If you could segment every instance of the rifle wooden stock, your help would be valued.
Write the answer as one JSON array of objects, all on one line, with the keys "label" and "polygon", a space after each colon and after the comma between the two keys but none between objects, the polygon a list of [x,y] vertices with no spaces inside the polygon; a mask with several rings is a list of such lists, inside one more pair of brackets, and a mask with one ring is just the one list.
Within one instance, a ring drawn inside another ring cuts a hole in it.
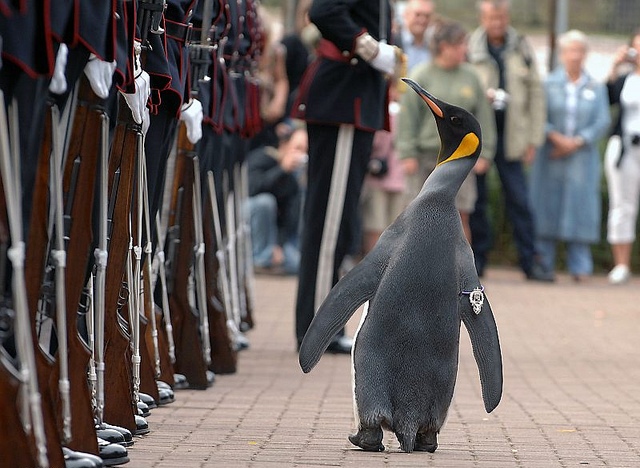
[{"label": "rifle wooden stock", "polygon": [[[25,432],[16,403],[19,399],[20,385],[19,374],[0,345],[0,450],[3,466],[33,468],[38,466],[35,455],[35,448],[29,437]],[[48,454],[50,466],[63,466],[65,465],[54,465],[51,459],[51,454]]]},{"label": "rifle wooden stock", "polygon": [[[173,385],[173,365],[170,358],[169,351],[166,339],[165,329],[162,325],[162,311],[154,302],[150,275],[148,274],[143,277],[144,285],[144,305],[145,317],[149,322],[151,319],[151,314],[155,314],[157,337],[160,373],[157,375],[154,368],[154,378],[153,387],[159,400],[158,389],[154,379],[158,379]],[[145,335],[147,351],[152,363],[155,358],[154,354],[155,350],[153,340],[153,332],[152,327],[147,327]],[[151,258],[147,255],[146,262],[151,262]],[[150,268],[146,267],[144,271],[149,272]],[[147,391],[143,389],[143,392],[148,393]]]},{"label": "rifle wooden stock", "polygon": [[[189,273],[193,263],[194,231],[192,198],[194,177],[193,160],[193,147],[186,137],[186,128],[181,124],[178,133],[178,150],[176,158],[169,218],[169,224],[172,228],[169,242],[177,242],[177,249],[166,249],[173,252],[170,259],[171,275],[171,288],[169,295],[172,323],[174,333],[176,361],[174,366],[176,371],[185,375],[191,388],[206,389],[209,385],[207,377],[207,365],[204,359],[199,331],[200,321],[189,301]],[[179,225],[179,239],[173,238]]]},{"label": "rifle wooden stock", "polygon": [[157,379],[168,384],[172,387],[174,386],[174,364],[172,361],[169,348],[169,341],[167,335],[166,326],[165,322],[166,318],[162,310],[155,302],[153,305],[153,311],[156,315],[156,319],[158,326],[158,339],[160,358],[160,366],[161,372],[159,378]]},{"label": "rifle wooden stock", "polygon": [[47,223],[49,187],[50,158],[52,146],[51,141],[51,115],[45,117],[45,126],[34,187],[29,236],[26,249],[25,268],[25,276],[29,311],[38,381],[41,400],[48,459],[51,466],[64,465],[64,460],[61,443],[62,439],[62,416],[55,402],[59,397],[58,381],[54,379],[55,360],[39,346],[36,326],[37,305],[46,265],[48,240]]},{"label": "rifle wooden stock", "polygon": [[134,121],[124,98],[120,97],[118,121],[116,127],[109,160],[108,196],[113,210],[111,214],[108,251],[109,255],[105,277],[105,382],[109,382],[105,396],[104,419],[110,423],[124,427],[132,431],[137,430],[134,415],[138,413],[133,400],[132,374],[127,355],[129,348],[129,340],[119,322],[119,309],[125,305],[127,298],[121,293],[130,236],[128,227],[133,188],[138,126]]},{"label": "rifle wooden stock", "polygon": [[[86,281],[86,273],[92,246],[92,217],[95,177],[101,145],[101,131],[102,119],[105,113],[102,101],[92,91],[86,78],[82,77],[78,84],[78,102],[71,135],[69,148],[63,170],[63,185],[65,221],[65,233],[68,237],[67,246],[67,267],[65,271],[67,314],[67,325],[72,427],[72,439],[68,446],[75,450],[97,454],[98,450],[90,391],[87,378],[87,371],[92,352],[77,331],[77,314],[83,289]],[[59,378],[59,369],[55,369],[56,379]]]},{"label": "rifle wooden stock", "polygon": [[[211,346],[211,357],[212,361],[210,367],[215,373],[224,374],[236,373],[237,368],[237,352],[230,336],[227,324],[227,315],[224,309],[224,303],[218,285],[219,262],[216,255],[217,245],[214,229],[213,210],[211,203],[211,197],[205,196],[203,202],[203,230],[205,246],[205,270],[207,293],[207,305],[211,330],[210,336]],[[208,188],[208,183],[203,185]]]},{"label": "rifle wooden stock", "polygon": [[138,313],[140,324],[140,353],[141,357],[140,370],[140,391],[149,395],[157,402],[159,401],[159,394],[157,386],[155,382],[154,359],[154,347],[151,335],[152,331],[146,316]]}]

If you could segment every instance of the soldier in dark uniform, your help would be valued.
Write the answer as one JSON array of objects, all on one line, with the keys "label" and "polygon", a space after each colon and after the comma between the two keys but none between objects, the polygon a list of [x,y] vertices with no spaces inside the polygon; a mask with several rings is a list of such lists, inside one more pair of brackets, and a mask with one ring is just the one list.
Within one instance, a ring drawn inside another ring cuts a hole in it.
[{"label": "soldier in dark uniform", "polygon": [[[387,87],[384,73],[393,73],[399,49],[378,40],[390,37],[390,5],[386,3],[385,11],[380,11],[380,3],[366,0],[337,1],[333,0],[314,0],[309,13],[310,20],[318,27],[323,37],[317,49],[317,58],[308,68],[299,90],[299,95],[292,111],[292,117],[306,119],[309,137],[308,185],[303,218],[303,228],[301,240],[301,259],[296,309],[296,338],[299,346],[316,311],[338,278],[339,268],[350,246],[354,244],[358,229],[358,202],[370,154],[374,132],[388,125],[386,105]],[[339,334],[329,346],[328,352],[349,353],[352,341]]]},{"label": "soldier in dark uniform", "polygon": [[152,100],[156,99],[157,105],[152,106],[150,125],[145,141],[150,212],[153,230],[155,215],[158,210],[161,201],[168,157],[176,135],[179,119],[182,115],[183,110],[194,111],[200,103],[190,102],[190,87],[188,77],[189,57],[188,46],[192,30],[190,22],[197,0],[168,0],[164,16],[165,39],[162,44],[163,57],[165,61],[166,71],[170,76],[170,82],[161,89],[152,90]]}]

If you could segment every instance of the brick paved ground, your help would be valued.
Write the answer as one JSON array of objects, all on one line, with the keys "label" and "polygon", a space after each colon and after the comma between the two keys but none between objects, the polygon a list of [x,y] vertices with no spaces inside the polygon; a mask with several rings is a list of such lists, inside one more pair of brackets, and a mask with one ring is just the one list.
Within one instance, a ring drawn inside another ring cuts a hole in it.
[{"label": "brick paved ground", "polygon": [[[439,437],[440,446],[436,453],[401,453],[394,435],[385,434],[386,453],[367,453],[352,447],[345,437],[353,430],[353,423],[349,357],[325,355],[316,369],[306,376],[298,368],[293,337],[294,278],[258,277],[256,329],[250,332],[251,348],[242,354],[237,375],[219,376],[214,386],[206,391],[177,391],[175,403],[153,410],[148,419],[152,431],[129,449],[132,467],[143,468],[339,466],[378,467],[513,467],[536,468],[587,466],[640,467],[640,279],[614,288],[601,276],[579,285],[564,275],[553,285],[525,282],[516,270],[490,270],[484,283],[499,325],[505,369],[505,389],[501,405],[491,414],[484,413],[477,372],[465,331],[462,336],[459,377],[449,419]],[[354,331],[358,313],[347,328]]]}]

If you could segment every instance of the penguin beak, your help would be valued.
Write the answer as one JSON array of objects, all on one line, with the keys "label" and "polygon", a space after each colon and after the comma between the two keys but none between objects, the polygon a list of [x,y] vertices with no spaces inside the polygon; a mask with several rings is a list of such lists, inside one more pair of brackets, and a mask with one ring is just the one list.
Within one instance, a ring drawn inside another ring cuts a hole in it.
[{"label": "penguin beak", "polygon": [[444,118],[444,114],[439,104],[437,99],[412,80],[407,78],[401,78],[407,84],[424,100],[431,110],[434,115],[440,118]]}]

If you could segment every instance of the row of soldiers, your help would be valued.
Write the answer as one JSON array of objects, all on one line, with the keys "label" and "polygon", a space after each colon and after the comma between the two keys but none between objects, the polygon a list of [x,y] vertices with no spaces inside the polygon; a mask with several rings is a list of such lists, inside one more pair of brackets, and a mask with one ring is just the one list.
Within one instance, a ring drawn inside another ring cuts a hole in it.
[{"label": "row of soldiers", "polygon": [[255,71],[265,43],[256,0],[0,0],[1,67],[0,72],[0,315],[0,457],[4,467],[92,467],[125,464],[133,437],[150,431],[144,418],[152,406],[173,402],[175,388],[208,389],[217,374],[236,373],[239,351],[249,346],[244,333],[253,327],[253,285],[250,238],[241,202],[247,197],[243,160],[251,137],[260,130],[259,85]]}]

